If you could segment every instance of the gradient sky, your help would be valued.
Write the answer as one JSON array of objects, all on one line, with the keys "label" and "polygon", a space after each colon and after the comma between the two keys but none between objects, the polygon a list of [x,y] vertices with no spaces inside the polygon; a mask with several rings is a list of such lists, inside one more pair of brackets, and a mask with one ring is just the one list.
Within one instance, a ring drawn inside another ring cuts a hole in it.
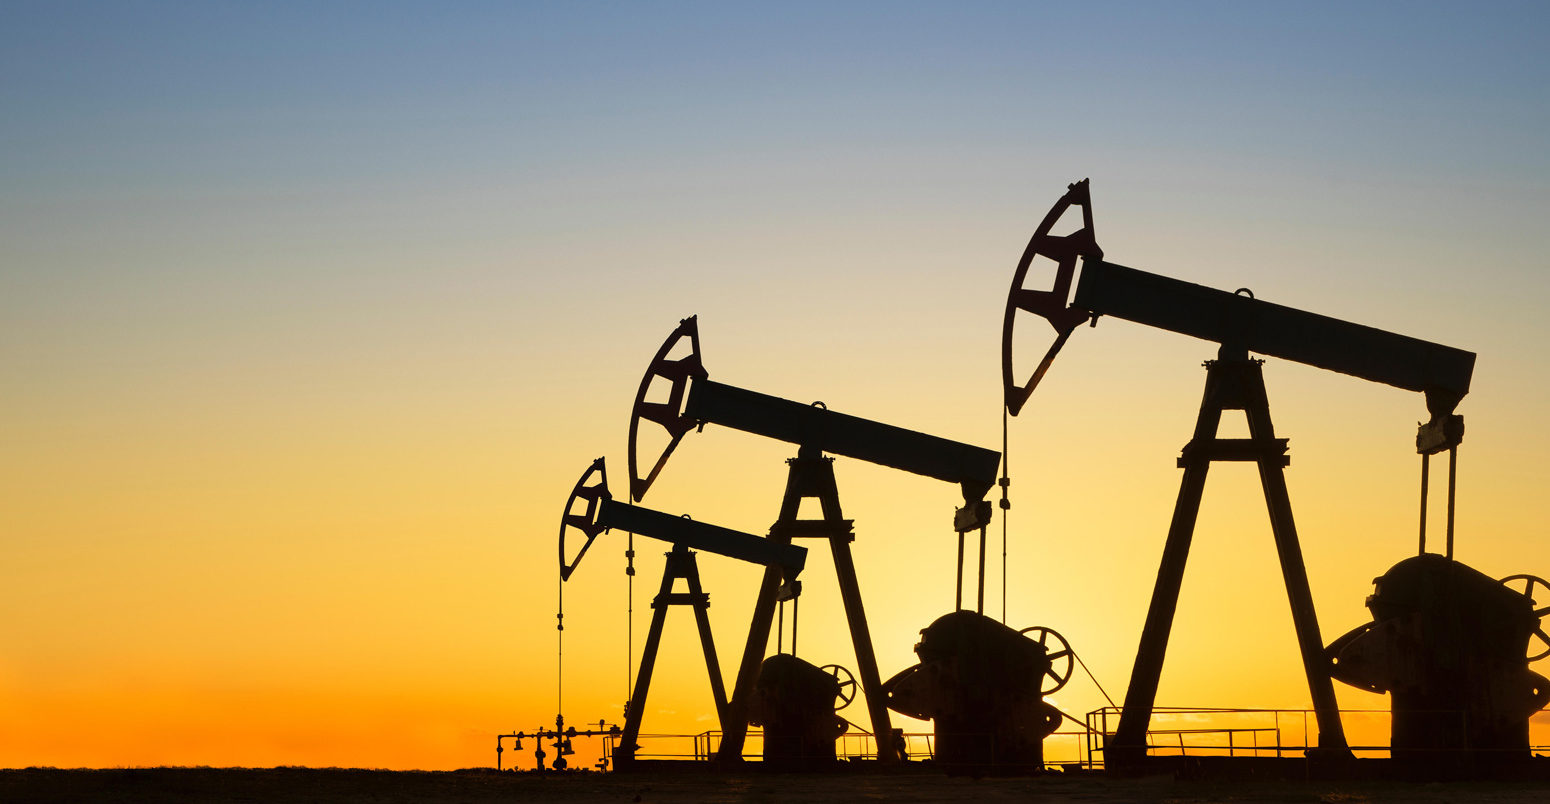
[{"label": "gradient sky", "polygon": [[[803,4],[0,2],[0,15],[0,565],[0,766],[277,765],[455,768],[489,764],[494,734],[552,723],[556,702],[554,533],[566,493],[593,457],[607,455],[622,497],[629,404],[649,356],[682,316],[699,314],[707,369],[721,381],[994,448],[1000,441],[998,334],[1008,282],[1030,231],[1070,181],[1091,176],[1098,236],[1109,260],[1479,352],[1459,479],[1458,558],[1492,575],[1550,572],[1541,500],[1548,482],[1550,203],[1550,10],[1542,3]],[[1116,320],[1078,332],[1011,432],[1013,490],[1007,623],[1062,631],[1112,696],[1123,694],[1144,613],[1212,345]],[[1278,433],[1292,439],[1291,493],[1326,641],[1365,621],[1371,579],[1415,550],[1418,395],[1273,360],[1265,367]],[[1158,703],[1209,706],[1306,706],[1307,697],[1258,486],[1248,467],[1224,467],[1210,481]],[[883,676],[909,666],[918,630],[952,606],[953,487],[843,459],[836,466]],[[790,447],[713,427],[685,442],[645,504],[758,534],[775,518]],[[572,722],[620,719],[626,679],[623,534],[609,534],[567,585],[565,713]],[[711,727],[709,697],[686,613],[673,613],[646,731],[695,732]],[[759,572],[709,555],[700,560],[729,684]],[[814,553],[803,611],[802,656],[853,667],[826,556]],[[640,539],[636,651],[662,559]],[[1078,717],[1104,700],[1084,678],[1055,697]],[[1341,689],[1343,706],[1385,707],[1384,698]]]}]

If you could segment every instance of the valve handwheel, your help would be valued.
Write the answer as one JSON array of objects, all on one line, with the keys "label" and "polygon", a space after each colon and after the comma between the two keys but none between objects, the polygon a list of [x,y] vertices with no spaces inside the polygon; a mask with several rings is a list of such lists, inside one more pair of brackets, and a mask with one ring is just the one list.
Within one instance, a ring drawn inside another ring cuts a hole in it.
[{"label": "valve handwheel", "polygon": [[1053,684],[1047,688],[1041,687],[1041,695],[1049,695],[1061,689],[1069,680],[1073,667],[1074,654],[1063,637],[1052,629],[1040,625],[1023,629],[1019,633],[1037,642],[1046,649],[1050,666],[1045,673],[1043,682]]},{"label": "valve handwheel", "polygon": [[[1521,593],[1530,600],[1531,604],[1536,604],[1540,600],[1550,601],[1550,582],[1537,576],[1526,574],[1519,574],[1502,578],[1501,583],[1517,592],[1521,586]],[[1540,652],[1528,654],[1527,661],[1532,662],[1550,656],[1550,637],[1543,624],[1537,624],[1532,634],[1543,648]],[[1542,622],[1542,618],[1550,611],[1550,605],[1534,607],[1533,612],[1536,619]],[[1531,642],[1530,651],[1534,650]]]},{"label": "valve handwheel", "polygon": [[855,696],[857,684],[851,672],[844,667],[837,664],[829,664],[821,667],[820,669],[834,678],[839,686],[837,696],[840,702],[834,707],[836,711],[844,708],[850,704]]}]

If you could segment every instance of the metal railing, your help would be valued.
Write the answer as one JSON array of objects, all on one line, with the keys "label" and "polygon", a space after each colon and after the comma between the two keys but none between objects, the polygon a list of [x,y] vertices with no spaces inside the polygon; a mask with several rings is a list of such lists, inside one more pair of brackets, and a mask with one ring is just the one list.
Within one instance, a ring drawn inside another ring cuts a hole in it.
[{"label": "metal railing", "polygon": [[[695,734],[641,734],[635,758],[641,760],[689,760],[708,761],[716,756],[722,735],[720,730],[708,730]],[[1046,766],[1070,768],[1093,766],[1088,757],[1087,731],[1058,731],[1046,739]],[[851,730],[836,739],[835,758],[842,761],[877,761],[878,755],[876,735],[865,731]],[[907,758],[916,761],[935,759],[935,734],[931,732],[903,732],[902,737]],[[748,731],[742,755],[744,761],[763,761],[763,731],[755,728]]]},{"label": "metal railing", "polygon": [[[1154,707],[1145,745],[1149,756],[1207,756],[1301,758],[1317,746],[1315,712],[1311,709],[1272,709],[1173,707]],[[1351,740],[1349,748],[1356,757],[1383,758],[1391,756],[1390,738],[1393,713],[1388,709],[1339,709],[1339,716]],[[1107,741],[1113,737],[1122,708],[1113,706],[1095,710],[1086,716],[1085,768],[1102,768],[1102,757]],[[1536,754],[1550,753],[1550,744],[1529,744],[1529,752]]]},{"label": "metal railing", "polygon": [[[1273,709],[1181,707],[1154,707],[1146,739],[1146,755],[1157,757],[1304,758],[1318,743],[1313,709]],[[1106,744],[1113,737],[1123,707],[1110,706],[1091,711],[1081,720],[1067,719],[1081,728],[1053,732],[1044,742],[1044,767],[1072,771],[1103,769]],[[636,760],[709,761],[717,755],[723,733],[718,729],[691,734],[640,734]],[[1391,711],[1387,709],[1344,709],[1338,710],[1356,757],[1390,757]],[[875,761],[878,755],[876,735],[854,728],[837,738],[835,756],[844,761]],[[935,759],[935,735],[931,732],[902,733],[907,757],[913,761]],[[756,728],[750,730],[741,755],[745,761],[763,761],[763,731]],[[1550,744],[1542,742],[1528,746],[1532,753],[1550,756]],[[618,737],[606,736],[603,757],[611,758]],[[1544,709],[1536,717],[1538,736],[1545,737]]]},{"label": "metal railing", "polygon": [[[1149,756],[1184,756],[1197,755],[1271,757],[1302,756],[1309,747],[1311,710],[1180,707],[1155,707],[1146,742]],[[1103,767],[1102,755],[1123,708],[1111,705],[1086,714],[1086,756],[1084,768]],[[1380,710],[1345,710],[1376,713]]]}]

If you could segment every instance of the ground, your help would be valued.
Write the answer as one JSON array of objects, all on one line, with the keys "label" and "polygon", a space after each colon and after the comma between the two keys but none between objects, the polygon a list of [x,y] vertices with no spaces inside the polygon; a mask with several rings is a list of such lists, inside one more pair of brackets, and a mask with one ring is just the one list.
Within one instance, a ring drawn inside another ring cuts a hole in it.
[{"label": "ground", "polygon": [[405,802],[507,802],[728,804],[746,802],[802,802],[806,804],[857,801],[916,802],[1059,802],[1189,804],[1196,802],[1306,802],[1320,804],[1358,804],[1362,802],[1487,802],[1510,804],[1550,801],[1550,782],[1498,782],[1443,783],[1275,781],[1184,781],[1162,776],[1134,778],[1052,774],[1036,778],[968,779],[929,774],[786,774],[636,773],[632,774],[501,772],[490,770],[423,772],[290,768],[258,769],[163,768],[143,769],[70,770],[34,769],[0,770],[0,802],[248,802],[270,804],[309,802],[356,802],[378,804]]}]

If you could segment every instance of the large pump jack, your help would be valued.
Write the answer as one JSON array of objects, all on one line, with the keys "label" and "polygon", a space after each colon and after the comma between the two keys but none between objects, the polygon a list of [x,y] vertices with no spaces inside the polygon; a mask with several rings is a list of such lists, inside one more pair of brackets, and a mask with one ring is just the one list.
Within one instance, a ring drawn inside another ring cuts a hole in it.
[{"label": "large pump jack", "polygon": [[[893,762],[903,758],[893,747],[891,725],[852,558],[853,521],[843,518],[829,452],[959,484],[966,504],[955,512],[954,528],[959,535],[959,607],[962,603],[963,535],[977,529],[981,534],[979,601],[983,609],[984,534],[992,506],[983,498],[994,484],[1000,456],[998,452],[833,411],[711,381],[701,359],[696,317],[684,318],[655,355],[637,392],[629,432],[629,462],[632,496],[640,501],[685,433],[708,424],[716,424],[797,445],[799,454],[788,461],[788,479],[778,518],[769,531],[768,542],[787,546],[796,538],[825,538],[829,542],[880,762]],[[739,762],[745,741],[748,707],[767,648],[776,605],[800,590],[782,582],[781,567],[769,565],[758,592],[747,641],[724,722],[718,761]],[[638,440],[642,420],[662,426],[670,439],[646,474],[640,472]],[[817,499],[822,519],[798,519],[803,499]],[[648,401],[654,380],[669,385],[665,401]],[[670,358],[686,340],[689,348],[686,356]]]},{"label": "large pump jack", "polygon": [[[1430,417],[1419,429],[1416,446],[1423,457],[1423,490],[1428,456],[1448,450],[1451,470],[1463,432],[1463,418],[1452,412],[1468,391],[1475,357],[1473,353],[1254,299],[1246,289],[1229,293],[1106,262],[1094,236],[1088,181],[1073,184],[1038,226],[1019,263],[1005,310],[1002,354],[1005,401],[1010,413],[1016,416],[1076,326],[1107,315],[1219,343],[1218,359],[1209,361],[1203,401],[1193,435],[1177,463],[1185,471],[1118,728],[1107,748],[1108,761],[1118,766],[1138,761],[1147,751],[1147,731],[1208,468],[1215,461],[1254,461],[1258,466],[1319,731],[1317,750],[1331,756],[1350,756],[1331,685],[1331,664],[1320,635],[1283,473],[1289,462],[1286,439],[1274,436],[1259,359],[1250,359],[1249,352],[1287,359],[1424,394]],[[1055,330],[1055,340],[1026,383],[1017,384],[1012,359],[1014,321],[1020,310],[1042,316]],[[1224,410],[1244,410],[1251,437],[1244,439],[1219,438],[1218,426]],[[1023,287],[1036,257],[1056,263],[1054,285],[1049,291]],[[1074,205],[1081,209],[1082,224],[1066,236],[1050,234],[1057,222]],[[1450,482],[1448,554],[1452,552],[1452,490]]]},{"label": "large pump jack", "polygon": [[[805,564],[807,548],[767,540],[760,537],[614,500],[609,492],[604,458],[596,459],[574,486],[562,515],[559,539],[560,574],[562,583],[572,575],[597,536],[613,528],[663,541],[674,547],[668,552],[659,594],[652,603],[654,613],[626,713],[625,725],[613,754],[616,769],[625,770],[635,761],[641,724],[666,615],[670,605],[687,605],[693,607],[719,721],[724,732],[728,727],[728,703],[708,619],[709,595],[703,591],[693,550],[700,550],[769,567],[773,571],[792,579],[798,575]],[[567,561],[566,538],[568,529],[575,529],[587,538],[573,556]],[[688,592],[674,592],[676,581],[685,580]],[[633,546],[627,554],[633,560]]]}]

